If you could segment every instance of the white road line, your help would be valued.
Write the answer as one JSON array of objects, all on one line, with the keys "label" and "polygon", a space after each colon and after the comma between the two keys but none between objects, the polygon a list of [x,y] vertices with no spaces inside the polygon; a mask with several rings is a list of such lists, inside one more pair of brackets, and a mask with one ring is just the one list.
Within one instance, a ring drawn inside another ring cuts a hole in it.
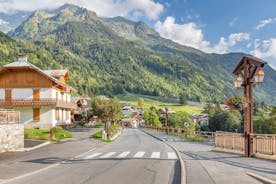
[{"label": "white road line", "polygon": [[124,158],[128,155],[129,155],[130,152],[125,152],[121,153],[121,154],[116,157],[118,158]]},{"label": "white road line", "polygon": [[56,163],[56,164],[51,165],[47,167],[37,170],[33,172],[28,173],[12,178],[7,180],[1,181],[1,184],[7,184],[13,181],[24,178],[30,176],[32,176],[33,175],[49,169],[60,165],[60,163]]},{"label": "white road line", "polygon": [[151,157],[152,158],[160,158],[160,152],[152,152]]},{"label": "white road line", "polygon": [[85,159],[89,159],[93,158],[102,154],[103,153],[94,153],[90,155],[89,155],[83,158]]},{"label": "white road line", "polygon": [[167,153],[168,155],[168,159],[177,159],[177,154],[176,156],[175,152],[169,152]]},{"label": "white road line", "polygon": [[141,152],[137,152],[134,156],[134,158],[140,158],[144,156],[145,152],[139,151]]},{"label": "white road line", "polygon": [[115,152],[110,152],[100,157],[101,158],[107,158],[117,153]]},{"label": "white road line", "polygon": [[90,152],[94,151],[95,149],[96,151],[96,147],[93,148],[88,151],[78,155],[73,158],[78,158],[82,157]]}]

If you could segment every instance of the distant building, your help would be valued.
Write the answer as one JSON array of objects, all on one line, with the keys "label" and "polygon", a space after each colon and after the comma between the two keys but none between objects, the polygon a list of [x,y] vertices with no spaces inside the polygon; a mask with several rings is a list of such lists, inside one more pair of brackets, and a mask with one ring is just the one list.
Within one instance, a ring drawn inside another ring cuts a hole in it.
[{"label": "distant building", "polygon": [[72,97],[71,100],[71,102],[75,104],[78,107],[76,108],[72,111],[72,115],[74,116],[74,120],[78,121],[82,119],[82,114],[86,113],[87,112],[92,109],[91,106],[91,98],[89,97]]},{"label": "distant building", "polygon": [[[166,114],[166,108],[161,108],[158,110],[160,114]],[[169,108],[167,110],[168,115],[169,114],[175,114],[176,112]]]},{"label": "distant building", "polygon": [[209,123],[209,119],[208,114],[200,114],[198,115],[190,115],[190,117],[193,121],[195,126],[198,124],[200,126],[208,126]]},{"label": "distant building", "polygon": [[20,120],[24,125],[26,127],[34,127],[46,129],[59,125],[65,126],[71,124],[71,109],[76,107],[71,102],[71,96],[70,92],[72,88],[66,83],[70,78],[67,70],[42,70],[27,61],[27,56],[20,56],[17,61],[6,65],[0,68],[0,108],[13,109],[20,112]]}]

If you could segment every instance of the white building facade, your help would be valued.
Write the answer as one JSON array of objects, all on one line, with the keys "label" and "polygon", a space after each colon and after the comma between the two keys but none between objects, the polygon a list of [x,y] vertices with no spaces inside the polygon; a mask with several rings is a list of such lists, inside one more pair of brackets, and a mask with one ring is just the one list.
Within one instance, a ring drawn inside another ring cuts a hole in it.
[{"label": "white building facade", "polygon": [[34,127],[35,128],[48,129],[57,126],[67,126],[71,124],[71,110],[75,108],[75,105],[71,103],[70,86],[65,83],[69,80],[69,74],[67,70],[42,70],[27,62],[27,58],[25,57],[19,59],[19,61],[3,66],[0,70],[0,108],[9,109],[13,109],[20,112],[20,121],[28,128]]}]

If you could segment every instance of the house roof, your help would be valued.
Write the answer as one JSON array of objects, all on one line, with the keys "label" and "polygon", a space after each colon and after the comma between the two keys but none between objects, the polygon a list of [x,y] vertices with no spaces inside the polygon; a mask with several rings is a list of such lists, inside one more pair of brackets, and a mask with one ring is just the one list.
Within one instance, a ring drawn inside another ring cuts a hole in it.
[{"label": "house roof", "polygon": [[61,82],[52,76],[50,75],[46,72],[42,70],[36,66],[26,61],[15,61],[17,62],[10,63],[3,66],[0,70],[0,71],[8,68],[31,68],[35,70],[43,75],[57,84],[59,84],[61,86],[66,87],[70,87],[66,84]]},{"label": "house roof", "polygon": [[64,69],[60,69],[62,70],[43,70],[46,74],[51,76],[54,77],[62,77],[60,76],[65,77],[67,74],[68,76],[68,71]]}]

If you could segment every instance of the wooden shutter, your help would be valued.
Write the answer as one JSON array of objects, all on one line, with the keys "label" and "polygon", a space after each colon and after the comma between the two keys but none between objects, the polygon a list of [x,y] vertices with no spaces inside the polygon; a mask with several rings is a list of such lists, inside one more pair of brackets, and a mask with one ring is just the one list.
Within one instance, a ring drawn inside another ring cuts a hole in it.
[{"label": "wooden shutter", "polygon": [[38,101],[40,98],[40,91],[38,89],[34,89],[33,92],[33,100]]},{"label": "wooden shutter", "polygon": [[40,109],[36,108],[34,109],[33,110],[33,120],[35,121],[39,121],[40,119]]}]

